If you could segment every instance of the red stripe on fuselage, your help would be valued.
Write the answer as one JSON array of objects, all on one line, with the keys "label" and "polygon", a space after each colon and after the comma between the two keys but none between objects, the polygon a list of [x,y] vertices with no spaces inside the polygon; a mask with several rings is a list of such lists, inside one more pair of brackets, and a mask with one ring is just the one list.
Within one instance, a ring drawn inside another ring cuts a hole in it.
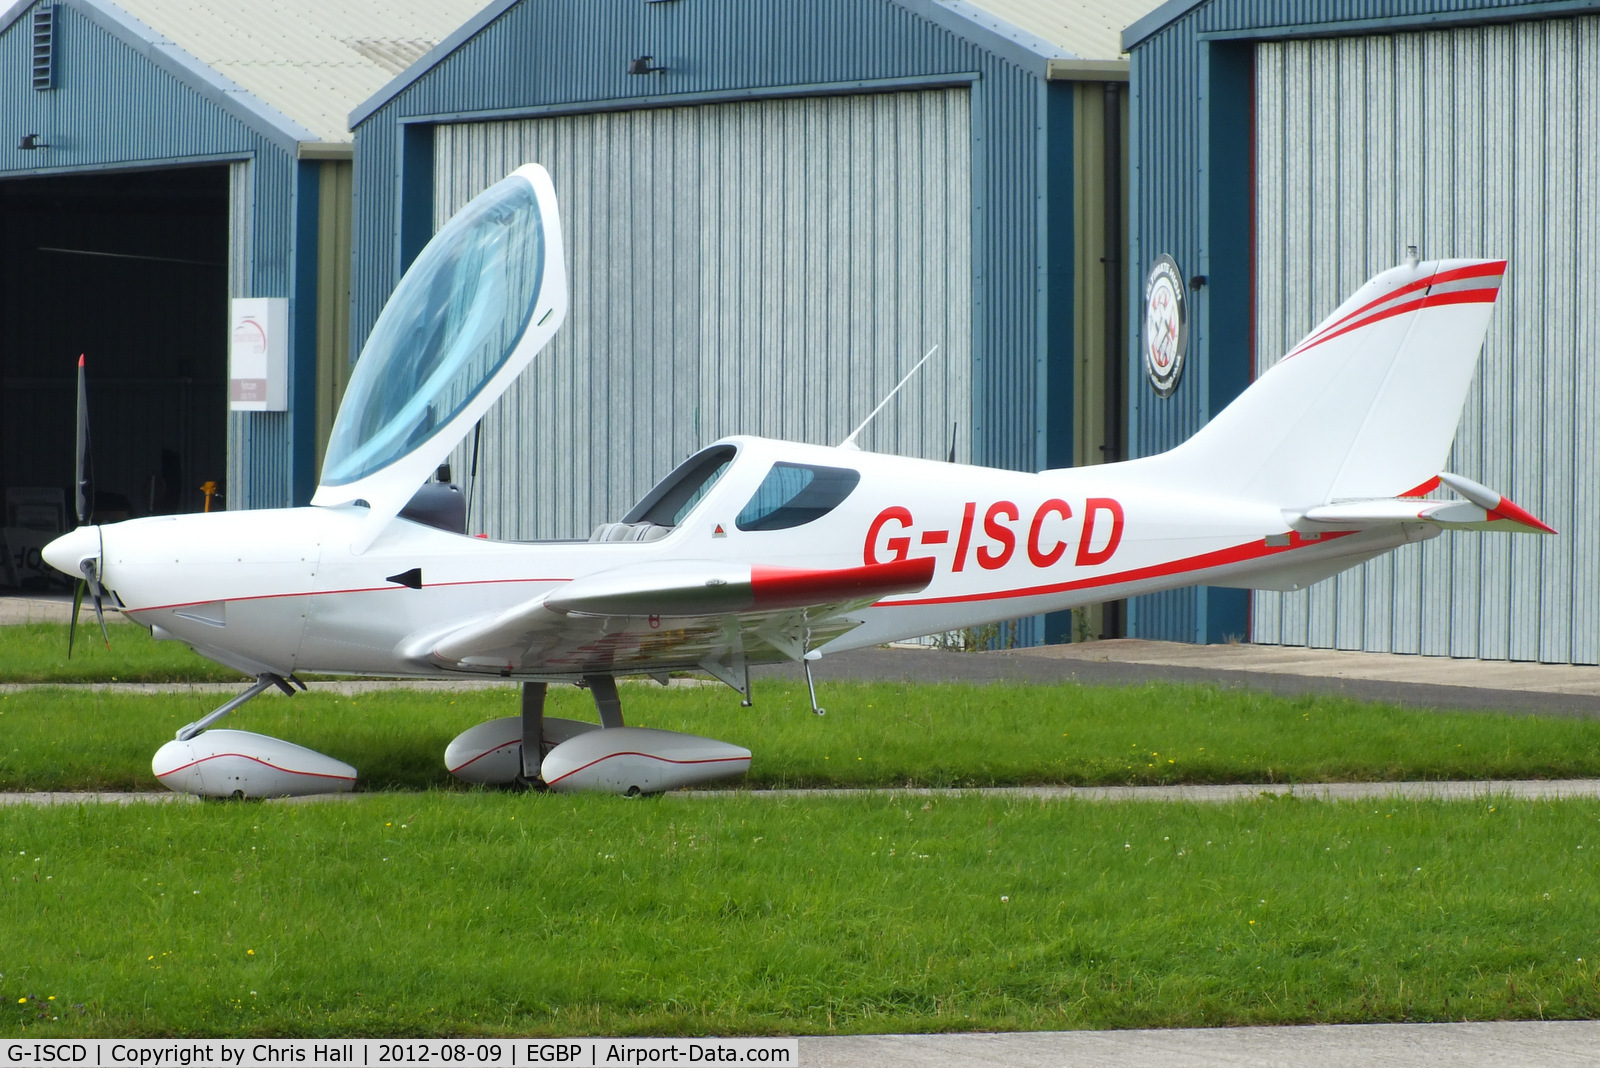
[{"label": "red stripe on fuselage", "polygon": [[[396,592],[410,590],[411,587],[396,584],[379,587],[355,588],[319,591],[306,591],[253,595],[229,598],[211,598],[197,601],[138,607],[124,607],[124,613],[169,610],[219,602],[232,603],[295,597],[309,597],[364,593]],[[492,585],[520,583],[556,583],[571,582],[571,578],[522,578],[517,579],[477,580],[426,584],[419,589],[428,589],[461,586]]]},{"label": "red stripe on fuselage", "polygon": [[993,600],[1016,599],[1178,575],[1278,555],[1352,534],[1357,531],[1335,531],[1322,534],[1317,540],[1306,540],[1290,531],[1290,545],[1270,546],[1262,539],[1169,562],[1090,578],[1009,590],[879,603],[877,607],[892,607],[963,603]]}]

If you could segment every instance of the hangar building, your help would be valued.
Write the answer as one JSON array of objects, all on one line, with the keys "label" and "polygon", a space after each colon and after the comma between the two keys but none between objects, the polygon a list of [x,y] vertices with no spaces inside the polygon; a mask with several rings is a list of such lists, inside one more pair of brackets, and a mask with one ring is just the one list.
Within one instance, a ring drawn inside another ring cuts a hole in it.
[{"label": "hangar building", "polygon": [[[355,112],[355,264],[351,338],[358,349],[399,276],[439,224],[472,196],[525,161],[550,169],[562,206],[573,302],[566,328],[453,459],[457,480],[468,484],[473,529],[511,538],[585,538],[598,523],[619,518],[653,483],[699,446],[735,431],[830,444],[840,442],[926,351],[940,350],[861,439],[865,448],[1027,469],[1100,461],[1121,452],[1120,260],[1126,75],[1118,33],[1152,5],[1136,0],[1070,6],[1038,0],[826,0],[756,5],[744,0],[496,0]],[[1023,625],[1020,641],[1065,637],[1073,623],[1064,616]],[[1117,625],[1079,617],[1079,628]]]},{"label": "hangar building", "polygon": [[[0,585],[38,578],[36,548],[72,516],[75,364],[86,353],[99,518],[202,508],[201,484],[214,481],[230,507],[272,507],[305,502],[315,485],[317,450],[347,370],[351,152],[346,113],[477,10],[471,0],[413,4],[287,2],[258,6],[187,0],[25,0],[0,13],[0,478],[7,505]],[[229,412],[228,367],[230,297],[287,298],[288,398],[283,411]]]},{"label": "hangar building", "polygon": [[[1249,0],[1172,0],[1129,27],[1122,37],[1131,62],[1130,346],[1129,448],[1134,456],[1159,452],[1190,435],[1373,273],[1402,261],[1410,245],[1424,258],[1493,256],[1510,262],[1449,469],[1500,491],[1562,532],[1557,538],[1457,532],[1414,544],[1296,594],[1190,589],[1129,602],[1128,629],[1135,636],[1205,642],[1236,636],[1263,643],[1563,663],[1600,664],[1600,374],[1600,306],[1590,293],[1600,242],[1600,1],[1320,0],[1265,4]],[[1189,365],[1171,396],[1162,397],[1145,381],[1138,354],[1145,276],[1163,253],[1191,280]]]}]

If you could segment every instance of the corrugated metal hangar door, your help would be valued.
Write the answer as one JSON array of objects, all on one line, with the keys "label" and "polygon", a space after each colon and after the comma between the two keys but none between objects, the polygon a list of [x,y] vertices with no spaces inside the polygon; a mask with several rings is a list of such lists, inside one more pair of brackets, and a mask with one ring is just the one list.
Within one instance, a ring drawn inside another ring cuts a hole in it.
[{"label": "corrugated metal hangar door", "polygon": [[[550,169],[562,208],[573,303],[567,324],[532,369],[486,417],[470,523],[498,538],[583,538],[600,522],[619,519],[651,485],[697,448],[730,433],[747,433],[836,445],[929,347],[941,350],[861,437],[863,448],[934,458],[948,455],[955,424],[957,458],[969,456],[971,311],[969,93],[966,89],[774,100],[441,126],[435,139],[436,226],[482,189],[526,161]],[[470,439],[453,458],[458,481],[466,483],[473,451]]]},{"label": "corrugated metal hangar door", "polygon": [[1251,638],[1263,642],[1485,658],[1600,663],[1600,373],[1600,304],[1592,293],[1600,240],[1600,18],[1582,17],[1414,34],[1262,44],[1257,50],[1257,353],[1261,371],[1373,272],[1400,261],[1407,245],[1418,245],[1422,257],[1495,256],[1509,259],[1507,275],[1449,467],[1504,493],[1561,531],[1559,538],[1455,532],[1399,551],[1299,594],[1255,594]]}]

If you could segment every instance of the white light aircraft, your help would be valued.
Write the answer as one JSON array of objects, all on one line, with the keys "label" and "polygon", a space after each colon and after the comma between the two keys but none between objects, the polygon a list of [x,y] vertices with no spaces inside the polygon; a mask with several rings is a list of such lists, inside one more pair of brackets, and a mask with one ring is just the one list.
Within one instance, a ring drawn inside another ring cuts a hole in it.
[{"label": "white light aircraft", "polygon": [[[1168,453],[1122,463],[1025,473],[742,436],[722,439],[684,461],[618,522],[602,525],[587,542],[502,542],[467,536],[458,493],[426,481],[560,327],[569,302],[557,205],[547,172],[528,164],[477,197],[441,229],[403,278],[370,334],[337,418],[311,507],[146,518],[74,530],[44,550],[52,566],[83,578],[98,610],[103,592],[131,619],[258,679],[253,687],[182,731],[155,756],[155,773],[171,788],[210,796],[314,793],[352,788],[356,770],[326,755],[256,734],[207,727],[273,685],[293,693],[297,671],[449,679],[489,675],[523,682],[521,713],[472,728],[449,745],[446,766],[465,780],[646,794],[745,772],[750,751],[711,739],[624,726],[615,678],[703,670],[750,698],[749,666],[794,660],[804,665],[831,652],[1189,585],[1295,590],[1447,528],[1555,533],[1498,492],[1443,470],[1506,265],[1497,259],[1411,263],[1376,275],[1196,435]],[[587,685],[601,725],[543,717],[545,686],[555,681]],[[1424,497],[1442,484],[1455,499]]]}]

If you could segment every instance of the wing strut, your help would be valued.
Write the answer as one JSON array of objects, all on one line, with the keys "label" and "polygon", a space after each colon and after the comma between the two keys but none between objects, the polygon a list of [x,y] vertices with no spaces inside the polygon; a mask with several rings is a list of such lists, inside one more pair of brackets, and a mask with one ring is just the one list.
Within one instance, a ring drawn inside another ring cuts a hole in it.
[{"label": "wing strut", "polygon": [[813,713],[819,716],[825,715],[827,711],[818,704],[811,666],[813,660],[821,658],[819,652],[808,652],[801,660],[808,688]]}]

